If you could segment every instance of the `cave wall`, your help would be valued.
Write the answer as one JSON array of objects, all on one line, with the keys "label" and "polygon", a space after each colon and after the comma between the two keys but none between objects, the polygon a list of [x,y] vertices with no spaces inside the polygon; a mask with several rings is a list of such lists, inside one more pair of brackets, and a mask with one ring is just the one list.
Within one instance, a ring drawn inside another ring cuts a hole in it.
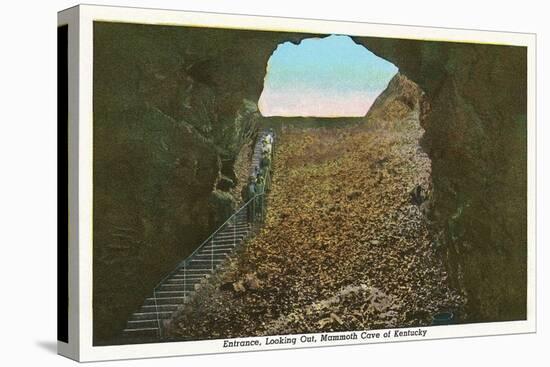
[{"label": "cave wall", "polygon": [[256,105],[246,98],[259,93],[256,89],[263,77],[258,74],[258,80],[245,79],[247,64],[234,56],[239,50],[214,46],[224,44],[228,35],[169,27],[151,27],[130,24],[94,23],[94,158],[93,279],[94,345],[115,343],[128,318],[151,292],[155,285],[229,216],[240,200],[231,191],[243,177],[237,177],[233,165],[242,147],[254,140],[259,114]]},{"label": "cave wall", "polygon": [[[215,189],[222,175],[231,176],[231,167],[222,167],[222,162],[231,162],[243,144],[252,138],[258,111],[242,110],[260,97],[268,60],[279,43],[316,36],[307,34],[107,23],[96,23],[94,27],[94,342],[105,341],[124,326],[125,318],[137,306],[163,274],[213,228],[212,208],[231,204],[208,205],[214,199],[227,197]],[[418,84],[426,94],[426,109],[421,121],[426,132],[421,144],[432,160],[434,190],[432,219],[440,235],[437,245],[446,261],[451,277],[468,295],[469,301],[465,321],[512,320],[526,318],[526,141],[526,48],[518,47],[355,37],[355,41],[399,67],[401,73]]]},{"label": "cave wall", "polygon": [[421,121],[425,130],[422,145],[432,160],[432,175],[434,187],[434,210],[431,216],[441,234],[437,244],[445,258],[452,279],[467,293],[468,299],[466,321],[494,321],[526,319],[527,257],[527,55],[525,47],[457,43],[357,38],[357,42],[365,45],[372,51],[396,64],[402,73],[417,83],[424,91],[430,106]]}]

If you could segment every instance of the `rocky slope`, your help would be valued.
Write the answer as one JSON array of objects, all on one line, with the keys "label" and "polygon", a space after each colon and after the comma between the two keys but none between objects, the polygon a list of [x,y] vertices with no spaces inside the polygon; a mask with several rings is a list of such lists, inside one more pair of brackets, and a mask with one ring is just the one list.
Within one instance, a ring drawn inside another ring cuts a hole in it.
[{"label": "rocky slope", "polygon": [[[196,297],[173,323],[172,337],[187,339],[220,338],[331,331],[337,331],[429,325],[435,312],[452,310],[460,315],[464,299],[457,290],[450,287],[445,269],[436,248],[431,228],[424,215],[427,206],[426,197],[431,188],[430,161],[418,144],[423,132],[419,125],[420,90],[402,76],[397,76],[363,123],[358,125],[350,125],[335,119],[331,128],[304,128],[283,126],[278,136],[274,179],[265,226],[225,268],[199,290]],[[422,199],[412,200],[410,192],[421,186]]]}]

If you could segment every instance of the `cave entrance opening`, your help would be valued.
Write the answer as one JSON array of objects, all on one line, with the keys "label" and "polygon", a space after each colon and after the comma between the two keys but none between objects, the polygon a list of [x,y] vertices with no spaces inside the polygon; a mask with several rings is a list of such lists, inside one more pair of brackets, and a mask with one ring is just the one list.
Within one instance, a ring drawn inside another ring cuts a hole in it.
[{"label": "cave entrance opening", "polygon": [[279,116],[284,117],[364,117],[376,99],[386,88],[391,79],[398,73],[398,68],[390,62],[374,54],[365,47],[354,42],[348,35],[331,35],[323,38],[305,38],[300,43],[284,42],[278,45],[268,61],[263,91],[259,99],[258,106],[263,117]]},{"label": "cave entrance opening", "polygon": [[[329,142],[332,138],[329,134],[343,136],[366,133],[365,141],[371,138],[377,141],[377,150],[372,152],[375,162],[370,168],[373,173],[386,170],[391,165],[389,156],[414,162],[410,171],[415,173],[407,183],[410,203],[424,210],[431,192],[431,160],[422,148],[420,142],[424,132],[420,121],[429,113],[430,107],[424,92],[416,83],[400,73],[398,67],[391,62],[371,52],[363,40],[344,35],[305,38],[298,42],[286,41],[278,44],[267,62],[263,88],[258,101],[258,109],[263,117],[262,122],[264,127],[274,128],[280,132],[288,127],[306,130],[304,136],[317,134],[316,128],[336,128],[330,134],[321,133],[319,137]],[[345,144],[339,152],[336,144],[323,144],[334,152],[324,152],[322,159],[332,159],[339,155],[347,155],[350,151]],[[294,162],[305,157],[295,157]],[[390,168],[390,172],[398,171]],[[315,163],[320,161],[315,157]]]}]

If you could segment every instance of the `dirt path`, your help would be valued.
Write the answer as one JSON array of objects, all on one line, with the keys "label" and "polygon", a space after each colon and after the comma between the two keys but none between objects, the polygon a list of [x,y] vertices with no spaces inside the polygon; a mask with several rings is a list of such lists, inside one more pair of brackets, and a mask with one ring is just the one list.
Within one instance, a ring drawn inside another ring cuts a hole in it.
[{"label": "dirt path", "polygon": [[187,308],[175,319],[170,333],[176,338],[199,339],[293,333],[371,329],[375,328],[429,325],[433,313],[443,310],[460,308],[464,300],[447,285],[446,275],[435,249],[433,236],[430,232],[420,206],[411,203],[410,192],[417,184],[427,190],[430,186],[430,161],[417,145],[423,131],[419,128],[417,111],[402,114],[399,121],[375,127],[373,123],[355,127],[336,128],[286,129],[279,137],[276,154],[275,171],[266,224],[257,237],[252,240],[219,272],[202,287]]}]

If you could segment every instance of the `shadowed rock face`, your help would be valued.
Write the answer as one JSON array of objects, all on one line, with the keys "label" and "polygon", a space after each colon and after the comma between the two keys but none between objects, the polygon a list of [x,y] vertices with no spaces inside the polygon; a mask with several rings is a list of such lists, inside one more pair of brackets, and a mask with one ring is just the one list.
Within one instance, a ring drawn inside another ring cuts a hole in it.
[{"label": "shadowed rock face", "polygon": [[[215,227],[214,211],[231,204],[219,189],[229,190],[228,178],[232,178],[231,163],[253,134],[257,113],[244,100],[257,101],[262,91],[267,61],[279,43],[287,41],[297,42],[315,35],[278,32],[248,31],[106,23],[96,23],[94,29],[94,342],[105,342],[123,328],[127,315],[134,311],[159,279]],[[421,122],[426,131],[422,145],[431,158],[434,190],[432,217],[441,233],[439,242],[452,278],[469,296],[467,321],[482,321],[523,319],[526,315],[526,48],[517,47],[354,37],[355,41],[399,67],[401,73],[418,84],[425,91],[428,104]]]},{"label": "shadowed rock face", "polygon": [[[245,98],[256,93],[242,88],[247,83],[254,86],[261,83],[247,80],[240,69],[248,67],[233,56],[235,50],[215,52],[205,46],[218,36],[206,32],[197,37],[171,27],[152,27],[103,23],[95,25],[94,42],[94,237],[93,268],[94,344],[110,343],[124,328],[129,315],[139,307],[162,277],[195,248],[230,215],[240,198],[233,188],[246,179],[235,172],[234,163],[242,148],[253,138],[259,116],[256,105]],[[221,71],[226,68],[238,74],[238,78]],[[199,53],[191,53],[189,49],[198,49]],[[211,59],[221,64],[211,64]]]},{"label": "shadowed rock face", "polygon": [[468,321],[518,320],[526,318],[527,205],[527,126],[526,122],[527,82],[527,56],[525,47],[372,39],[355,39],[374,52],[396,64],[401,72],[421,86],[431,107],[423,117],[422,124],[426,131],[422,143],[432,161],[432,176],[434,188],[434,207],[433,218],[441,232],[440,243],[444,251],[451,276],[468,294]]}]

